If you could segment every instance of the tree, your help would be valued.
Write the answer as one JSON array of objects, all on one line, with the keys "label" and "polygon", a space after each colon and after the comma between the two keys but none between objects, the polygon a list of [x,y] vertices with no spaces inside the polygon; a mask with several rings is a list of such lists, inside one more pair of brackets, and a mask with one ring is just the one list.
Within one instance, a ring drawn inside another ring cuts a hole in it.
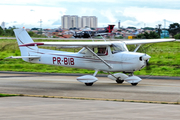
[{"label": "tree", "polygon": [[180,33],[175,35],[174,36],[175,39],[180,39]]},{"label": "tree", "polygon": [[141,39],[156,39],[161,37],[158,35],[159,34],[153,31],[149,32],[151,33],[146,32],[143,34],[138,34],[136,37],[136,38]]},{"label": "tree", "polygon": [[14,33],[14,31],[13,30],[17,28],[14,26],[12,27],[7,28],[9,29],[5,28],[4,31],[1,26],[0,29],[0,35],[3,36],[15,36]]},{"label": "tree", "polygon": [[126,29],[136,29],[136,27],[129,27]]},{"label": "tree", "polygon": [[174,37],[176,34],[180,33],[180,24],[178,23],[172,23],[174,24],[170,24],[169,29],[170,30],[168,30],[170,34]]},{"label": "tree", "polygon": [[10,29],[5,29],[5,36],[15,36],[14,33],[13,28],[8,28]]},{"label": "tree", "polygon": [[4,31],[0,25],[0,35],[3,36],[4,35]]},{"label": "tree", "polygon": [[143,30],[155,30],[155,28],[150,27],[147,27],[143,28]]}]

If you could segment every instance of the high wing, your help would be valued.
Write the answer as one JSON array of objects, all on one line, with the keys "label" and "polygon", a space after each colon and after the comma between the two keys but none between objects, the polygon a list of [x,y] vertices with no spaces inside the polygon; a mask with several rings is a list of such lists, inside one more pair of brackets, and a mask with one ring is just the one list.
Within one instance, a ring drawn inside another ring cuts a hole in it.
[{"label": "high wing", "polygon": [[139,44],[145,44],[152,43],[165,42],[175,41],[175,39],[144,39],[140,40],[129,40],[123,41],[126,45]]},{"label": "high wing", "polygon": [[142,44],[155,43],[162,42],[175,41],[175,39],[144,39],[140,40],[130,40],[120,41],[104,42],[38,42],[30,43],[19,45],[20,47],[25,46],[41,46],[39,45],[46,46],[80,46],[84,47],[89,46],[108,46],[113,44],[114,43],[123,42],[127,45],[138,44]]},{"label": "high wing", "polygon": [[30,43],[19,45],[20,47],[25,46],[38,46],[40,45],[45,46],[80,46],[84,47],[89,46],[107,46],[113,44],[110,42],[33,42],[35,43]]}]

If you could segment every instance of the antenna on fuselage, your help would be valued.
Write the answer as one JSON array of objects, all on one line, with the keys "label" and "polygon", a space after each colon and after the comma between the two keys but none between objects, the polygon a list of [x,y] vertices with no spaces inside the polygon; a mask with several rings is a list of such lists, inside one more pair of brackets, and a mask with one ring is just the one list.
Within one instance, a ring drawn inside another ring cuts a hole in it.
[{"label": "antenna on fuselage", "polygon": [[92,41],[94,42],[94,41],[89,31],[88,32],[89,36],[90,36]]},{"label": "antenna on fuselage", "polygon": [[105,38],[100,35],[105,42],[106,42],[106,39],[103,39]]},{"label": "antenna on fuselage", "polygon": [[106,38],[105,40],[104,37],[97,32],[105,42],[106,42]]}]

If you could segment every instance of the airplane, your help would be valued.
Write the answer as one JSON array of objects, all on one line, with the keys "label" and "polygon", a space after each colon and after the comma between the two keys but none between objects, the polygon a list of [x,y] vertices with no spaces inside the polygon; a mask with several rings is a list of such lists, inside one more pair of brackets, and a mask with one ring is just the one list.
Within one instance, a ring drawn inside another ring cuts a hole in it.
[{"label": "airplane", "polygon": [[[87,86],[92,86],[98,79],[96,76],[99,71],[104,71],[108,73],[108,78],[113,80],[120,84],[125,81],[135,87],[142,79],[140,77],[133,75],[134,71],[138,71],[144,68],[147,64],[151,56],[145,53],[138,53],[137,51],[142,44],[153,43],[164,42],[175,41],[175,39],[155,39],[133,40],[117,41],[85,42],[34,42],[24,28],[22,29],[14,29],[15,34],[19,47],[22,56],[12,56],[7,59],[16,59],[20,58],[27,62],[33,63],[53,65],[60,66],[77,68],[90,69],[95,71],[93,75],[84,75],[76,78],[78,81],[83,83]],[[77,53],[61,51],[46,49],[38,48],[38,46],[43,46],[66,47],[82,47],[82,49]],[[133,44],[137,45],[134,51],[130,52],[126,45],[133,45]],[[117,72],[119,73],[112,74],[112,72]]]},{"label": "airplane", "polygon": [[82,30],[84,31],[78,32],[73,32],[73,36],[76,38],[88,38],[92,37],[99,36],[107,35],[111,33],[115,25],[108,25],[108,27],[105,27],[104,30],[94,31],[87,29]]}]

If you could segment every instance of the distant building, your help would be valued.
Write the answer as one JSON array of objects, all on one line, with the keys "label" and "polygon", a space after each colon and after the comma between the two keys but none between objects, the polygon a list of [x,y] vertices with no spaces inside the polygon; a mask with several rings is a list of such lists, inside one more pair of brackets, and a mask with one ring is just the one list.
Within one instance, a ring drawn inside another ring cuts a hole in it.
[{"label": "distant building", "polygon": [[97,22],[98,24],[97,20],[98,21],[96,16],[91,16],[89,17],[90,19],[90,26],[88,27],[93,28],[97,28]]},{"label": "distant building", "polygon": [[5,22],[2,22],[1,27],[3,29],[5,29]]},{"label": "distant building", "polygon": [[160,34],[161,38],[169,38],[169,31],[167,30],[162,30],[161,35]]},{"label": "distant building", "polygon": [[97,17],[95,16],[82,16],[81,20],[82,24],[82,26],[83,28],[88,27],[93,28],[97,28]]},{"label": "distant building", "polygon": [[78,28],[82,26],[78,23],[80,23],[79,20],[80,20],[78,16],[76,15],[72,15],[74,16],[70,16],[70,28],[76,28],[74,27]]},{"label": "distant building", "polygon": [[67,15],[65,15],[61,17],[61,25],[63,29],[76,28],[83,28],[87,26],[88,27],[93,28],[97,28],[97,17],[95,16],[85,16],[79,17],[76,15],[71,15],[73,16]]},{"label": "distant building", "polygon": [[82,22],[81,27],[85,28],[86,27],[90,27],[90,18],[87,16],[82,16],[81,19],[81,24]]},{"label": "distant building", "polygon": [[69,29],[70,27],[70,15],[65,15],[61,17],[61,22],[63,30],[64,29]]},{"label": "distant building", "polygon": [[118,23],[118,27],[120,30],[120,20]]}]

